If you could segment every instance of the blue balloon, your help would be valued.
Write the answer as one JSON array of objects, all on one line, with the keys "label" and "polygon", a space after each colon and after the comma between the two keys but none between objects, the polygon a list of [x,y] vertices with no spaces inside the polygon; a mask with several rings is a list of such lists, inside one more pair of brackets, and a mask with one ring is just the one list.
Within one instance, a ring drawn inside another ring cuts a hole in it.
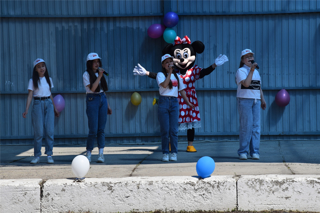
[{"label": "blue balloon", "polygon": [[214,160],[211,157],[205,156],[201,158],[200,158],[197,163],[196,168],[197,173],[201,178],[205,178],[210,176],[213,172],[215,168],[215,164]]},{"label": "blue balloon", "polygon": [[163,36],[164,40],[168,43],[173,43],[177,35],[175,31],[174,30],[170,28],[166,28],[163,34]]},{"label": "blue balloon", "polygon": [[179,18],[177,14],[173,12],[170,12],[166,13],[164,17],[163,22],[165,26],[171,28],[177,25],[177,24],[179,20]]}]

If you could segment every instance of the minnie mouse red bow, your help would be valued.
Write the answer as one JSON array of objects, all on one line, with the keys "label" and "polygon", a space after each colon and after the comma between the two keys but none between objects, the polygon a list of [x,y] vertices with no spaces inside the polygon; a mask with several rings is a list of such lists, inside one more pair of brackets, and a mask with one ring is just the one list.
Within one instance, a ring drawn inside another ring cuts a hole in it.
[{"label": "minnie mouse red bow", "polygon": [[191,40],[187,37],[189,36],[186,36],[182,39],[181,40],[179,36],[178,35],[174,41],[174,45],[183,44],[191,44]]}]

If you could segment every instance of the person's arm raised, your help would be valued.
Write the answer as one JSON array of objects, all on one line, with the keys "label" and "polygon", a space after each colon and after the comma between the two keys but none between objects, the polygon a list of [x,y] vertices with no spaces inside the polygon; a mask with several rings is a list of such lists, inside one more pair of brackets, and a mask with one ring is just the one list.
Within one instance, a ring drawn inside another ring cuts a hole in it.
[{"label": "person's arm raised", "polygon": [[147,75],[149,77],[153,79],[156,79],[157,73],[152,72],[148,71],[142,66],[138,63],[137,67],[136,65],[135,68],[133,70],[133,74],[136,75],[143,76]]}]

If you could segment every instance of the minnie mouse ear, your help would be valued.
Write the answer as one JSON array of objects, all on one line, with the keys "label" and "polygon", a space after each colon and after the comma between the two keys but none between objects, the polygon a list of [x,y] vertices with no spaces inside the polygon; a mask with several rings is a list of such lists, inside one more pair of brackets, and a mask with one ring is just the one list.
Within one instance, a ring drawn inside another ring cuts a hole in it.
[{"label": "minnie mouse ear", "polygon": [[204,51],[205,47],[205,45],[200,41],[196,41],[191,44],[193,48],[196,53],[202,53]]},{"label": "minnie mouse ear", "polygon": [[168,54],[173,55],[171,53],[171,49],[173,46],[173,44],[168,44],[162,51],[162,55]]}]

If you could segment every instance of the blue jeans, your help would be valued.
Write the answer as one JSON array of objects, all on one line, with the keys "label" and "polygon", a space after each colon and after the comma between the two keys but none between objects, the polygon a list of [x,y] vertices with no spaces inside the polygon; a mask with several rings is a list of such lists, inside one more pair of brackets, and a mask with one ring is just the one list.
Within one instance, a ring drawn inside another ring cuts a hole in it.
[{"label": "blue jeans", "polygon": [[160,124],[161,135],[162,141],[162,150],[163,154],[168,154],[169,152],[169,136],[170,138],[171,148],[171,152],[173,153],[177,153],[178,151],[178,126],[179,110],[179,106],[178,99],[175,97],[171,97],[161,96],[159,97],[158,108],[158,117]]},{"label": "blue jeans", "polygon": [[45,132],[46,147],[45,145],[45,153],[49,156],[53,154],[52,149],[53,151],[54,135],[54,108],[51,99],[46,99],[42,100],[34,100],[33,104],[32,117],[32,122],[34,130],[34,156],[36,157],[40,157],[41,155],[42,140]]},{"label": "blue jeans", "polygon": [[[238,151],[238,155],[243,154],[243,153],[248,155],[259,154],[260,140],[260,109],[261,101],[258,99],[253,99],[237,98],[238,109],[239,113],[239,120],[240,124],[239,129],[239,133],[240,147]],[[248,152],[250,148],[250,153]]]},{"label": "blue jeans", "polygon": [[90,93],[86,95],[86,103],[87,107],[86,112],[88,119],[89,134],[88,135],[87,144],[86,148],[88,151],[92,151],[94,147],[94,144],[97,137],[98,148],[104,148],[105,146],[105,135],[104,131],[106,124],[107,119],[108,107],[107,99],[105,93],[94,94]]}]

